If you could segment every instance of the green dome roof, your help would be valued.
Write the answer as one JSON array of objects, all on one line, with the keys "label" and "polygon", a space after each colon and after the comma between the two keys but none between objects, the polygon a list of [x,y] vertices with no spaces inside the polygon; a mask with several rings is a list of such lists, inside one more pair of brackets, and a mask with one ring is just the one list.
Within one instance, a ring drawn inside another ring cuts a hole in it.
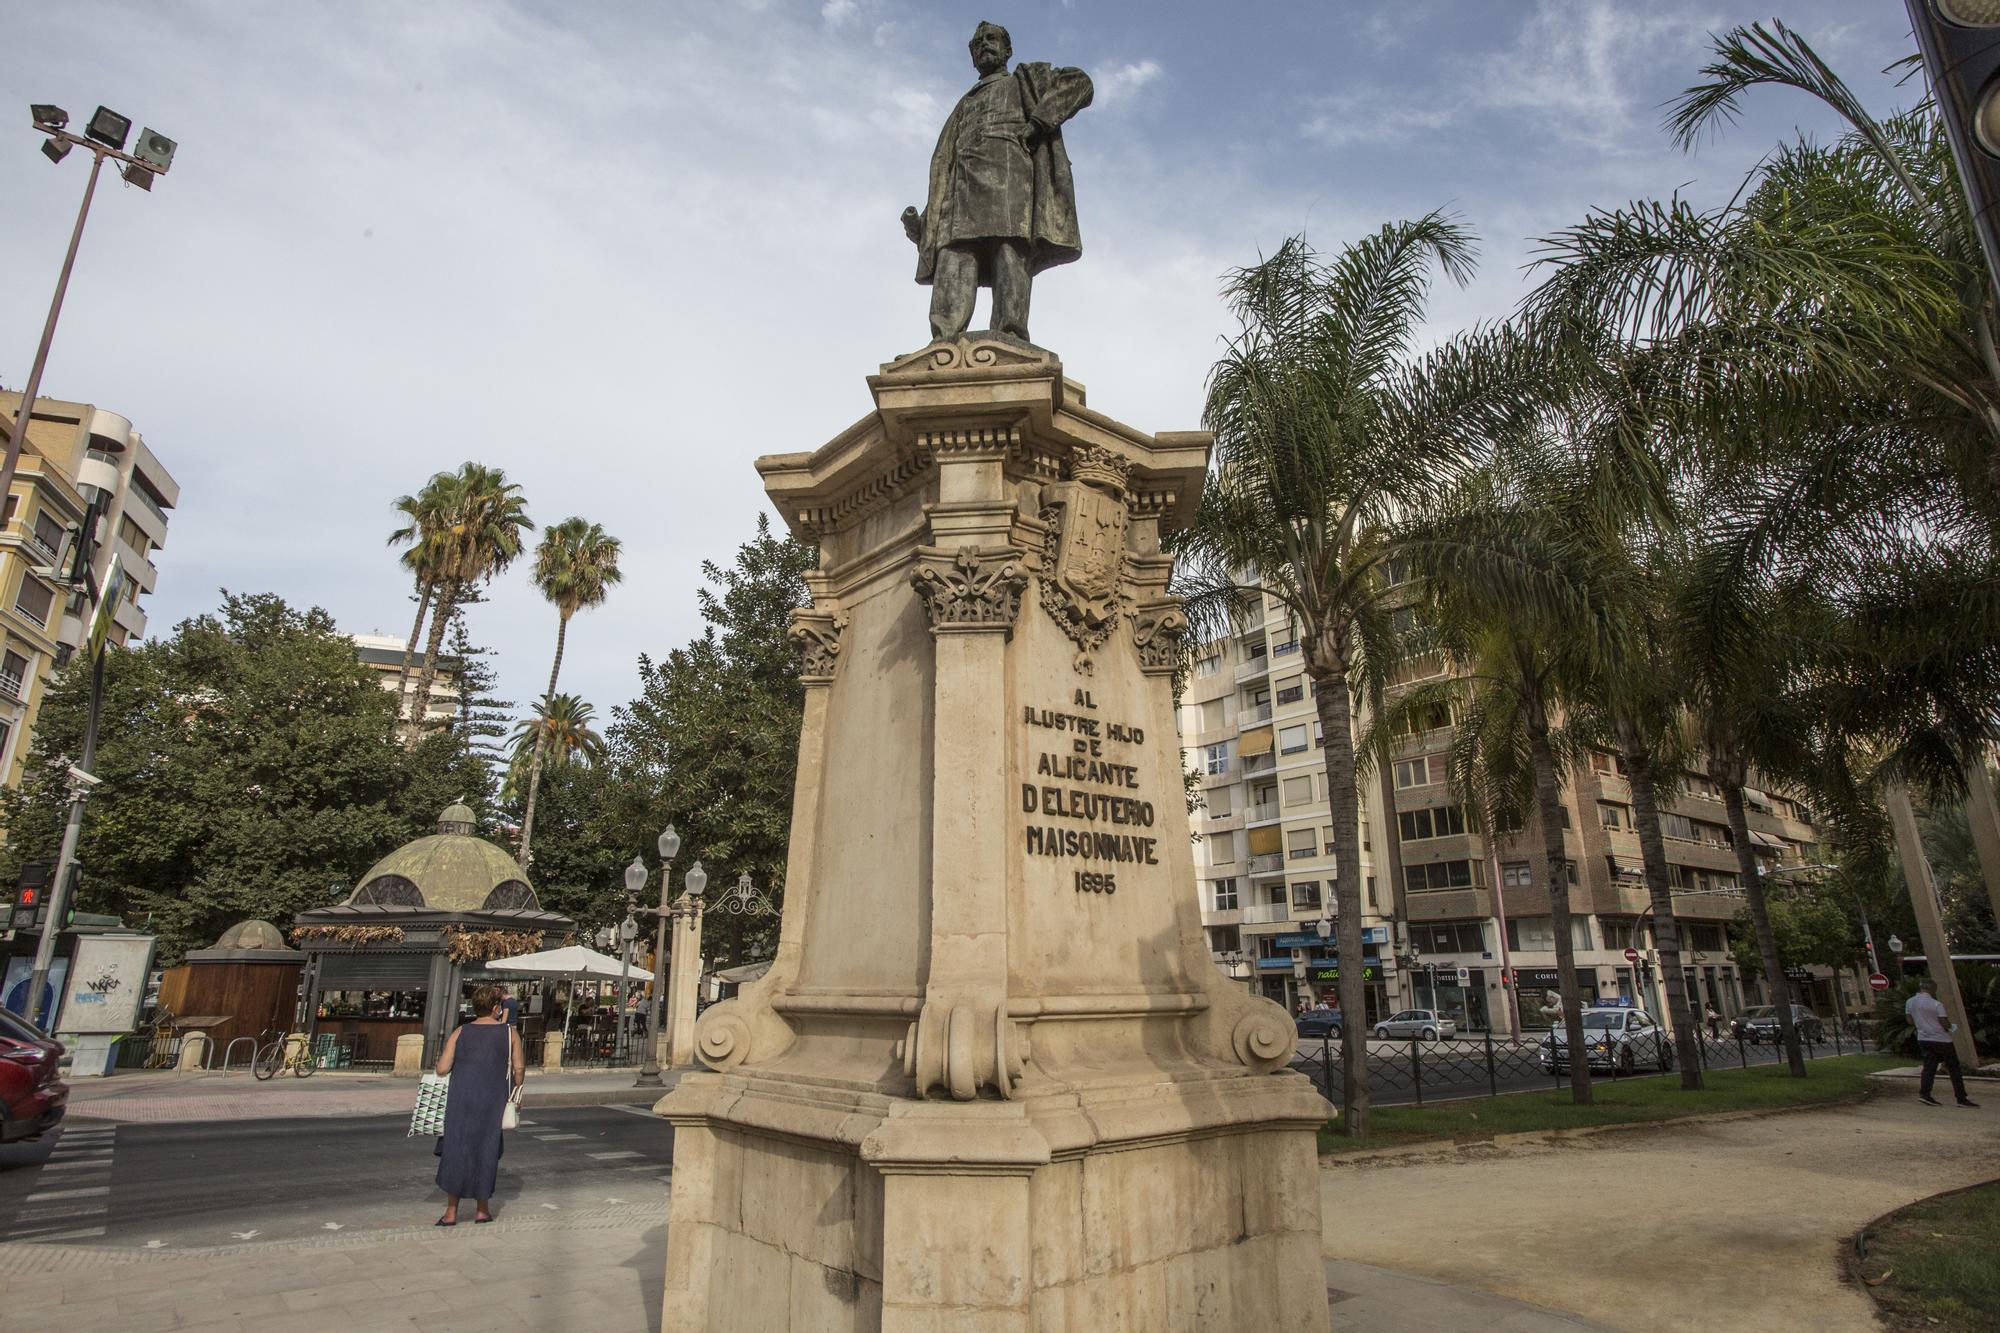
[{"label": "green dome roof", "polygon": [[366,873],[347,902],[353,905],[395,906],[443,911],[540,909],[534,891],[511,856],[496,845],[474,835],[475,815],[465,804],[453,804],[440,815],[439,833],[414,840],[383,858]]}]

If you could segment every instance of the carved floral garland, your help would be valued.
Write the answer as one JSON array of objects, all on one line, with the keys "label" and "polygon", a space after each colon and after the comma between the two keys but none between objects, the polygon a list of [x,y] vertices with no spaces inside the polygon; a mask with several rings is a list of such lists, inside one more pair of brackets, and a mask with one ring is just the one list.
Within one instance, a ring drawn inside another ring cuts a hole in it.
[{"label": "carved floral garland", "polygon": [[403,928],[395,926],[342,925],[297,927],[289,933],[293,944],[300,945],[310,942],[319,942],[357,948],[378,943],[400,944],[406,939]]},{"label": "carved floral garland", "polygon": [[539,951],[545,934],[539,931],[475,930],[447,927],[443,933],[448,956],[456,963],[486,961]]}]

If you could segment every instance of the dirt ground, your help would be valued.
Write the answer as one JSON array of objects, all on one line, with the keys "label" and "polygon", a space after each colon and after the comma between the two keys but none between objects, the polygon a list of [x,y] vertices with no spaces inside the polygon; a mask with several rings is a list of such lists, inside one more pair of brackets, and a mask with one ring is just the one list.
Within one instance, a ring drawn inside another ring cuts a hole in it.
[{"label": "dirt ground", "polygon": [[1838,1249],[1865,1222],[1922,1197],[2000,1176],[2000,1097],[1988,1096],[1979,1110],[1925,1107],[1909,1095],[1882,1094],[1861,1105],[1668,1128],[1634,1129],[1547,1143],[1321,1165],[1326,1255],[1484,1290],[1632,1331],[1710,1327],[1764,1330],[1877,1330],[1871,1301],[1843,1278]]}]

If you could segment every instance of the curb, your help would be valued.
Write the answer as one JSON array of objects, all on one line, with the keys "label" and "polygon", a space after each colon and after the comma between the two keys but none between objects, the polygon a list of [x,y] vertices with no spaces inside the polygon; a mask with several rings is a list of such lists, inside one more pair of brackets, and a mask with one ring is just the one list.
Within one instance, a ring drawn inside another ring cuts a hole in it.
[{"label": "curb", "polygon": [[1433,1140],[1348,1153],[1321,1154],[1319,1160],[1322,1169],[1428,1156],[1463,1156],[1472,1150],[1505,1149],[1594,1137],[1608,1133],[1737,1121],[1863,1104],[1871,1097],[1872,1089],[1858,1095],[1808,1105],[1701,1113],[1667,1118],[1591,1126],[1510,1133],[1482,1138]]}]

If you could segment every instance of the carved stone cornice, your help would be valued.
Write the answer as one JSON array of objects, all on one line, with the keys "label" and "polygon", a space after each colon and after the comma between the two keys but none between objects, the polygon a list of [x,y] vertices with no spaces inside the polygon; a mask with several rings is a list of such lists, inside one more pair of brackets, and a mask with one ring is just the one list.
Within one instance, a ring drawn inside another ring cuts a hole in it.
[{"label": "carved stone cornice", "polygon": [[911,583],[928,608],[933,633],[995,631],[1011,632],[1019,613],[1021,596],[1028,581],[1023,550],[1010,546],[986,547],[964,545],[951,552],[938,548],[919,548],[920,560],[910,574]]},{"label": "carved stone cornice", "polygon": [[799,608],[792,611],[788,637],[802,658],[801,681],[808,686],[825,686],[831,683],[837,670],[842,634],[849,618],[842,613],[811,608]]},{"label": "carved stone cornice", "polygon": [[1142,672],[1148,674],[1171,674],[1179,665],[1181,641],[1188,628],[1188,622],[1177,597],[1140,604],[1130,612],[1134,641]]}]

